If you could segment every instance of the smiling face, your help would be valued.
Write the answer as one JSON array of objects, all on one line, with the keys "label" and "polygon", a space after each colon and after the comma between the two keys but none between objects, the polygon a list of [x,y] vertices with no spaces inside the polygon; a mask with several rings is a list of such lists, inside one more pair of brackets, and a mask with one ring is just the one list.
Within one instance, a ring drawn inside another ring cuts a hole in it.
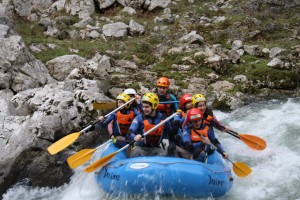
[{"label": "smiling face", "polygon": [[117,106],[119,107],[123,105],[124,104],[126,103],[122,100],[117,100]]},{"label": "smiling face", "polygon": [[142,109],[145,115],[147,116],[151,114],[152,110],[151,104],[146,102],[143,102],[142,105]]},{"label": "smiling face", "polygon": [[205,112],[206,108],[206,102],[202,101],[204,102],[198,102],[197,104],[197,108],[199,108],[202,112],[203,114]]},{"label": "smiling face", "polygon": [[198,120],[192,121],[192,127],[196,129],[199,129],[202,123],[202,119],[200,119]]}]

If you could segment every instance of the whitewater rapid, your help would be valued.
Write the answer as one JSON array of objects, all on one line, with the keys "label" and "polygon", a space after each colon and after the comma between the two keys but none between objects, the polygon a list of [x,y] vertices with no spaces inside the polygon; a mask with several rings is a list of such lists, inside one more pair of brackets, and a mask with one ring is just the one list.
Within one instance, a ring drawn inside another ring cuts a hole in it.
[{"label": "whitewater rapid", "polygon": [[[252,150],[241,141],[226,133],[216,131],[216,135],[234,162],[242,162],[248,165],[254,172],[245,178],[237,177],[233,172],[234,180],[232,188],[226,195],[217,199],[224,200],[266,200],[270,199],[275,200],[293,200],[300,199],[300,122],[300,99],[290,99],[284,102],[274,100],[266,102],[255,103],[236,110],[229,113],[225,113],[218,111],[213,112],[222,123],[227,125],[233,130],[240,133],[256,135],[266,140],[267,144],[267,148],[263,151],[256,151]],[[94,175],[82,172],[83,166],[75,170],[70,183],[57,188],[33,188],[28,186],[20,185],[9,189],[3,196],[3,200],[91,200],[138,199],[149,199],[149,197],[143,195],[136,197],[128,196],[121,194],[117,197],[110,196],[99,189],[94,179]],[[157,196],[151,198],[156,200],[169,199],[177,199]],[[90,163],[96,160],[95,157]],[[102,153],[100,148],[98,153]]]}]

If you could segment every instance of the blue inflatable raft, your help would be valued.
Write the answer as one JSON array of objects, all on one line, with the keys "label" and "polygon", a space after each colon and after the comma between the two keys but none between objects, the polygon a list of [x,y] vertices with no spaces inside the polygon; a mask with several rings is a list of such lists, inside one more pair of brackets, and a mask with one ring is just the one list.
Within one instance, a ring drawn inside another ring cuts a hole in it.
[{"label": "blue inflatable raft", "polygon": [[[98,185],[106,192],[110,194],[120,194],[121,192],[127,194],[134,194],[167,195],[197,198],[214,197],[219,197],[225,195],[231,187],[233,181],[231,171],[217,151],[208,156],[207,163],[204,163],[188,159],[171,157],[145,157],[127,158],[125,151],[122,151],[115,156],[113,160],[98,170],[95,174]],[[102,154],[101,157],[105,156],[118,150],[113,144],[110,144]]]}]

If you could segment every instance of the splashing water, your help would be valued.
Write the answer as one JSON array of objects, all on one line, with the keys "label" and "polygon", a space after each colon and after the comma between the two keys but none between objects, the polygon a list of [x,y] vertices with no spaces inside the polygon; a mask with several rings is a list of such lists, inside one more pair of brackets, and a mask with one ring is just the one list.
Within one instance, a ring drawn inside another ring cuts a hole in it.
[{"label": "splashing water", "polygon": [[[233,187],[226,195],[217,199],[226,200],[254,200],[265,200],[300,199],[300,192],[298,188],[300,187],[300,123],[300,99],[290,99],[286,102],[281,102],[276,100],[265,102],[252,104],[229,113],[223,113],[219,111],[214,112],[218,119],[235,131],[244,134],[249,134],[258,136],[266,140],[267,144],[267,148],[263,151],[258,151],[252,150],[240,140],[225,133],[216,131],[216,135],[234,162],[242,162],[248,165],[254,172],[245,178],[239,178],[233,172],[234,180]],[[60,199],[65,200],[86,200],[145,199],[153,199],[157,200],[172,199],[187,199],[183,198],[141,195],[135,196],[120,194],[117,196],[111,196],[103,192],[96,184],[93,173],[89,174],[82,172],[85,166],[77,168],[70,183],[57,188],[34,188],[20,185],[9,189],[3,196],[3,200],[56,200]],[[209,200],[215,199],[210,196]]]}]

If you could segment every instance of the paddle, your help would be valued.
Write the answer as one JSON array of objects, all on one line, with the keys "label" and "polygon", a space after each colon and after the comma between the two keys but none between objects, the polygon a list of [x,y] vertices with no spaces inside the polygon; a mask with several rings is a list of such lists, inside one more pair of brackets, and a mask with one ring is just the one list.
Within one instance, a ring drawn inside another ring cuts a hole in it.
[{"label": "paddle", "polygon": [[109,139],[109,140],[97,147],[93,149],[83,149],[80,151],[76,153],[69,157],[68,156],[67,162],[70,167],[71,168],[73,169],[83,164],[92,158],[94,152],[100,148],[104,146],[112,141],[112,139]]},{"label": "paddle", "polygon": [[100,110],[112,109],[116,108],[116,103],[114,102],[97,102],[93,103],[93,109]]},{"label": "paddle", "polygon": [[[68,135],[62,138],[51,145],[47,148],[48,152],[52,155],[53,155],[61,151],[73,143],[80,135],[82,133],[88,130],[96,124],[100,122],[99,121],[98,119],[95,121],[90,125],[85,128],[79,132],[76,132]],[[105,118],[109,116],[111,114],[121,109],[125,106],[129,104],[131,102],[135,100],[136,99],[131,99],[131,100],[122,105],[106,115],[105,114]]]},{"label": "paddle", "polygon": [[[233,170],[237,176],[241,177],[245,177],[249,175],[252,171],[253,170],[244,163],[240,162],[234,162],[227,158],[227,160],[233,164]],[[215,146],[215,145],[210,142],[208,143],[222,155],[224,156],[224,155],[220,150],[220,149]],[[197,130],[193,129],[202,139],[206,138],[200,134]]]},{"label": "paddle", "polygon": [[[105,156],[101,158],[97,161],[93,163],[86,168],[85,167],[84,171],[89,173],[94,171],[103,166],[112,159],[120,152],[127,148],[135,142],[136,141],[132,141],[131,143],[126,145],[115,152],[112,153]],[[145,133],[144,132],[143,136],[146,136],[154,130],[156,129],[163,124],[173,118],[178,114],[182,112],[180,111],[182,110],[178,111],[167,118],[159,123],[155,126],[149,130]]]},{"label": "paddle", "polygon": [[[116,107],[116,103],[114,102],[96,102],[94,103],[93,104],[93,108],[97,110],[105,110],[114,109]],[[179,101],[167,101],[163,102],[158,102],[161,104],[175,103],[179,103]]]},{"label": "paddle", "polygon": [[[266,141],[263,139],[257,136],[246,134],[241,134],[236,132],[232,130],[228,130],[230,131],[225,131],[229,134],[243,141],[246,145],[252,149],[257,150],[264,150],[266,147]],[[222,126],[220,127],[224,128],[226,127]]]}]

